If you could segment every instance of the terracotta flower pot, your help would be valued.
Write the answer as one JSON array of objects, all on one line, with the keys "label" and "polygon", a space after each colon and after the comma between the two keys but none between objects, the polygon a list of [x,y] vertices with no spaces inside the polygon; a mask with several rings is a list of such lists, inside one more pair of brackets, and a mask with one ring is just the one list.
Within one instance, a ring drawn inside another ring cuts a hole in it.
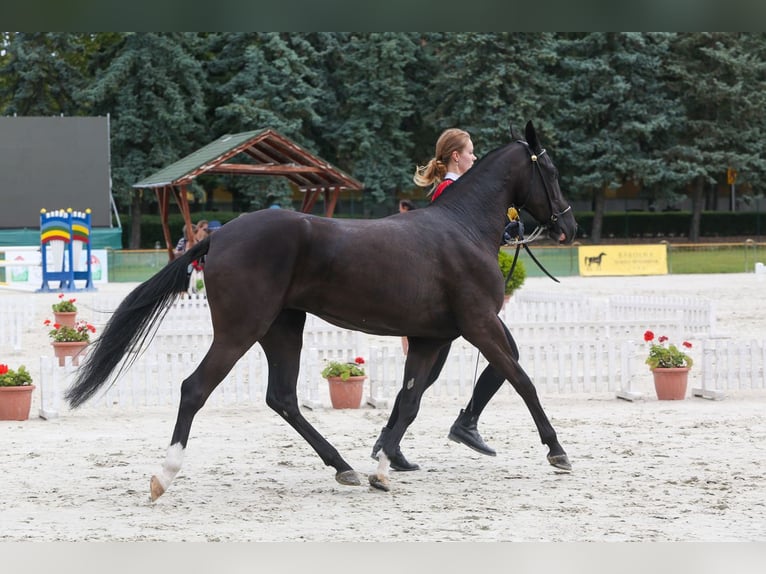
[{"label": "terracotta flower pot", "polygon": [[20,386],[0,387],[0,420],[15,420],[19,421],[28,419],[30,415],[32,392],[35,388],[33,384]]},{"label": "terracotta flower pot", "polygon": [[351,376],[345,381],[339,377],[327,377],[328,381],[331,401],[333,408],[340,409],[344,409],[348,408],[355,409],[359,408],[361,404],[366,376]]},{"label": "terracotta flower pot", "polygon": [[85,349],[90,344],[86,341],[76,342],[53,342],[51,343],[54,349],[54,352],[59,361],[59,366],[65,366],[65,357],[72,357],[72,365],[78,366],[81,358]]},{"label": "terracotta flower pot", "polygon": [[76,323],[76,318],[77,312],[54,312],[54,322],[62,326],[66,326],[74,328]]},{"label": "terracotta flower pot", "polygon": [[681,400],[685,399],[687,387],[689,367],[680,367],[678,368],[656,368],[652,370],[655,388],[658,400]]}]

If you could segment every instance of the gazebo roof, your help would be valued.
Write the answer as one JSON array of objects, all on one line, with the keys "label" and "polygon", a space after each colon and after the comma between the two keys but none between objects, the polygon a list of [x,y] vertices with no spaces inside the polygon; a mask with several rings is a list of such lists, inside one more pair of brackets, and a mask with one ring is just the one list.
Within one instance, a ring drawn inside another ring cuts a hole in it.
[{"label": "gazebo roof", "polygon": [[[363,184],[325,161],[315,156],[294,142],[270,128],[259,130],[225,135],[133,185],[134,188],[155,188],[186,185],[198,176],[206,173],[219,174],[284,176],[302,191],[338,189],[363,190]],[[228,161],[244,153],[247,163],[233,163]]]}]

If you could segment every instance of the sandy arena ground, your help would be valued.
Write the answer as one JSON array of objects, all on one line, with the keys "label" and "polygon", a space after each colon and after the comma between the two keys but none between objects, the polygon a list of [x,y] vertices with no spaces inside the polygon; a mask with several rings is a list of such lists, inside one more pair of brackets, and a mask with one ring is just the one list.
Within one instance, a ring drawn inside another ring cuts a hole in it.
[{"label": "sandy arena ground", "polygon": [[[518,397],[506,387],[487,408],[479,426],[484,437],[499,452],[496,458],[482,456],[445,438],[463,401],[424,396],[421,412],[401,443],[404,453],[423,468],[413,473],[392,473],[392,492],[341,486],[308,445],[268,407],[209,407],[197,415],[183,468],[166,494],[153,504],[148,497],[149,477],[160,469],[175,419],[175,408],[152,408],[132,412],[76,411],[48,421],[37,418],[34,404],[30,421],[0,423],[0,465],[4,486],[0,491],[0,541],[754,541],[766,541],[766,391],[729,392],[723,402],[698,399],[659,402],[650,397],[630,404],[611,395],[541,395],[542,402],[573,464],[573,473],[561,474],[548,465],[530,416]],[[719,335],[751,340],[766,338],[766,282],[751,274],[613,278],[566,277],[559,286],[544,278],[529,278],[523,289],[561,290],[594,294],[681,294],[715,300]],[[350,411],[319,409],[304,413],[358,471],[368,474],[376,468],[368,453],[389,412],[368,407]],[[34,375],[41,355],[50,355],[48,339],[26,334],[22,352],[3,352],[2,362],[27,365]],[[105,295],[124,294],[134,285],[118,284],[99,287]],[[39,295],[38,321],[47,317],[52,295]],[[15,292],[0,291],[0,297],[19,296]]]}]

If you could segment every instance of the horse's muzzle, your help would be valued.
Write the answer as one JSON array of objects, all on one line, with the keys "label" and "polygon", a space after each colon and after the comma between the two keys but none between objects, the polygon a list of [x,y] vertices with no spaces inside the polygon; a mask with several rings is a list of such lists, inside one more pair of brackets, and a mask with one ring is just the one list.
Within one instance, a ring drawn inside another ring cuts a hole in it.
[{"label": "horse's muzzle", "polygon": [[549,237],[560,244],[570,244],[575,240],[577,229],[577,224],[570,209],[557,218],[549,224]]}]

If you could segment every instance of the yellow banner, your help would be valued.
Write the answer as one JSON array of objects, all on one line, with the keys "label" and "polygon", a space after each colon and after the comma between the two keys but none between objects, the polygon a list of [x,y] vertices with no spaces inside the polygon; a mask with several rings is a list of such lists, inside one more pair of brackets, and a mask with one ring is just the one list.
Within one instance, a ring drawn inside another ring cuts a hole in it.
[{"label": "yellow banner", "polygon": [[667,246],[663,244],[654,244],[652,245],[616,245],[582,246],[578,247],[579,274],[583,276],[653,275],[668,274],[667,259]]}]

